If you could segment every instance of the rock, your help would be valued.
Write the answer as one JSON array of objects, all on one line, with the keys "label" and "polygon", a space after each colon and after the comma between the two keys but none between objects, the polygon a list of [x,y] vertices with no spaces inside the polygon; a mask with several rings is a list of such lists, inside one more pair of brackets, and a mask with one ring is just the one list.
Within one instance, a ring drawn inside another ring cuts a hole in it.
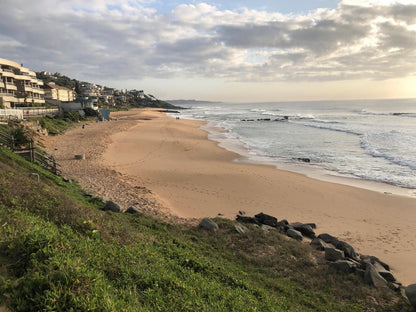
[{"label": "rock", "polygon": [[347,243],[343,241],[338,241],[335,245],[336,248],[340,250],[344,251],[345,256],[352,259],[358,259],[357,255],[353,247]]},{"label": "rock", "polygon": [[224,216],[224,214],[220,213],[216,214],[219,216]]},{"label": "rock", "polygon": [[408,285],[405,289],[405,293],[408,299],[414,310],[416,310],[416,284],[410,284],[412,285]]},{"label": "rock", "polygon": [[285,233],[286,233],[289,228],[287,220],[282,220],[278,222],[277,221],[276,227],[280,232]]},{"label": "rock", "polygon": [[256,219],[262,224],[268,225],[269,226],[276,227],[277,225],[277,218],[274,217],[263,213],[258,213],[260,214],[255,215],[255,219]]},{"label": "rock", "polygon": [[238,216],[237,214],[236,219],[238,222],[249,223],[259,224],[258,220],[256,218],[250,217],[239,215]]},{"label": "rock", "polygon": [[359,276],[364,279],[365,275],[365,273],[366,271],[362,269],[356,269],[355,274]]},{"label": "rock", "polygon": [[325,249],[325,259],[329,261],[331,261],[344,260],[345,256],[344,257],[344,252],[341,250],[336,249],[331,247]]},{"label": "rock", "polygon": [[386,281],[391,282],[395,282],[396,280],[392,273],[389,271],[385,269],[385,267],[378,262],[377,261],[374,263],[374,267],[376,270]]},{"label": "rock", "polygon": [[347,260],[338,260],[330,263],[330,266],[343,273],[352,273],[356,271],[357,265],[355,262]]},{"label": "rock", "polygon": [[244,234],[248,232],[249,230],[248,228],[241,224],[237,224],[234,226],[236,231],[240,234]]},{"label": "rock", "polygon": [[322,239],[325,243],[330,243],[334,245],[335,246],[338,241],[339,240],[335,237],[329,234],[325,233],[321,234],[320,235],[319,233],[318,238]]},{"label": "rock", "polygon": [[206,218],[200,222],[199,227],[203,228],[207,230],[215,232],[216,231],[220,228],[218,226],[213,220]]},{"label": "rock", "polygon": [[377,288],[386,287],[387,287],[387,281],[376,271],[375,267],[371,264],[367,264],[367,267],[365,272],[364,281],[368,284]]},{"label": "rock", "polygon": [[107,201],[104,205],[102,209],[102,210],[106,211],[119,212],[121,211],[120,206],[112,201]]},{"label": "rock", "polygon": [[287,225],[290,223],[285,219],[284,219],[280,221],[279,220],[278,224]]},{"label": "rock", "polygon": [[268,226],[270,225],[262,224],[261,227],[262,230],[266,232],[270,232],[272,230],[276,230],[276,228],[274,227]]},{"label": "rock", "polygon": [[315,233],[310,225],[304,224],[299,222],[295,222],[295,223],[288,224],[291,226],[296,230],[302,233],[302,235],[303,235],[310,238],[314,238],[316,237]]},{"label": "rock", "polygon": [[378,258],[374,256],[364,255],[360,255],[362,262],[366,263],[370,263],[374,265],[377,262],[381,265],[388,271],[390,271],[390,269],[389,265],[385,263]]},{"label": "rock", "polygon": [[80,155],[75,155],[74,157],[75,159],[84,160],[86,159],[85,154],[78,154]]},{"label": "rock", "polygon": [[246,215],[245,211],[239,211],[239,215],[244,216]]},{"label": "rock", "polygon": [[140,210],[137,208],[133,206],[129,207],[125,212],[125,213],[134,214],[140,213]]},{"label": "rock", "polygon": [[307,223],[304,225],[309,225],[312,229],[316,229],[317,227],[315,223]]},{"label": "rock", "polygon": [[[393,290],[399,293],[401,293],[403,289],[403,287],[401,283],[395,282],[391,282],[391,284],[390,284]],[[404,297],[406,297],[405,294]]]},{"label": "rock", "polygon": [[298,230],[292,229],[291,228],[287,230],[286,234],[287,236],[297,240],[302,241],[303,237],[301,233],[302,232],[296,231]]},{"label": "rock", "polygon": [[326,248],[330,248],[330,246],[322,240],[318,238],[314,238],[311,242],[310,244],[318,250],[324,251]]}]

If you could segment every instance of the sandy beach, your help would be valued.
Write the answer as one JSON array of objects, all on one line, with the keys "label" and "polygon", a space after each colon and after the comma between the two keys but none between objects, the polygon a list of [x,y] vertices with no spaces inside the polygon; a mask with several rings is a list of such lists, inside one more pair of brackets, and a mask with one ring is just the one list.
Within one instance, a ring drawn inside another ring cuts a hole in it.
[{"label": "sandy beach", "polygon": [[[137,205],[147,212],[162,216],[172,215],[178,218],[191,218],[214,217],[220,214],[232,220],[239,211],[245,211],[248,216],[263,212],[291,222],[313,222],[317,224],[317,233],[330,233],[350,243],[359,253],[375,255],[390,265],[395,276],[405,285],[416,282],[416,232],[413,227],[416,220],[416,199],[407,197],[381,193],[349,186],[312,179],[300,174],[275,169],[275,167],[233,162],[240,156],[218,147],[216,143],[207,139],[207,133],[200,129],[202,122],[170,118],[155,110],[135,110],[127,112],[112,113],[113,121],[97,123],[90,122],[82,130],[81,125],[60,136],[48,137],[45,141],[48,150],[62,166],[63,175],[75,179],[92,194],[116,201],[125,209],[132,205]],[[86,154],[86,160],[74,160],[74,154]]]}]

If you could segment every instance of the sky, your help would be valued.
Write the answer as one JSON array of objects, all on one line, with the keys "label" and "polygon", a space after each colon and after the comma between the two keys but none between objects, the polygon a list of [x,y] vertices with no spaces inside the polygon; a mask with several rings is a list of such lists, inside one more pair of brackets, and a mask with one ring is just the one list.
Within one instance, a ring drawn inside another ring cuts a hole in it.
[{"label": "sky", "polygon": [[162,99],[192,99],[235,102],[247,102],[400,98],[416,98],[416,0],[272,0],[266,1],[244,0],[191,1],[181,0],[166,1],[158,0],[0,0],[0,57],[20,63],[31,70],[57,72],[73,78],[117,88],[138,89]]}]

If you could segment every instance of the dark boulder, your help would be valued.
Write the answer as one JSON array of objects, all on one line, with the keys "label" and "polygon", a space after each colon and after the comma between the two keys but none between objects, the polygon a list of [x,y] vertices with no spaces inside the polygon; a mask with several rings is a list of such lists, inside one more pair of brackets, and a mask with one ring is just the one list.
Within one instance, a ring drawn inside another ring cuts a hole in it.
[{"label": "dark boulder", "polygon": [[334,261],[343,260],[345,259],[344,252],[341,250],[340,250],[333,248],[330,247],[325,249],[325,259],[329,261]]},{"label": "dark boulder", "polygon": [[303,236],[302,236],[301,232],[298,231],[294,229],[289,228],[286,233],[287,236],[297,240],[301,241],[303,240]]},{"label": "dark boulder", "polygon": [[410,284],[412,285],[408,285],[405,289],[405,293],[407,297],[408,298],[410,303],[415,311],[416,311],[416,284]]},{"label": "dark boulder", "polygon": [[374,265],[374,267],[376,270],[386,281],[391,282],[396,282],[396,279],[391,272],[385,269],[385,267],[378,262],[375,262]]},{"label": "dark boulder", "polygon": [[120,206],[112,201],[107,201],[104,205],[102,209],[102,210],[106,211],[119,212],[121,211]]},{"label": "dark boulder", "polygon": [[238,215],[237,214],[236,219],[239,222],[245,223],[249,223],[258,224],[259,226],[259,221],[255,218],[246,216]]},{"label": "dark boulder", "polygon": [[140,210],[137,208],[133,206],[129,207],[125,212],[125,213],[134,214],[140,213]]},{"label": "dark boulder", "polygon": [[218,230],[219,228],[217,224],[212,220],[211,219],[205,218],[200,222],[199,227],[205,229],[209,231],[213,231],[214,232]]},{"label": "dark boulder", "polygon": [[374,256],[364,255],[360,255],[361,261],[366,264],[369,263],[373,264],[373,265],[377,262],[383,266],[387,271],[390,271],[390,269],[389,265],[382,261],[378,258]]},{"label": "dark boulder", "polygon": [[330,246],[322,240],[318,238],[314,238],[311,242],[310,244],[318,250],[324,251],[326,248],[330,248]]},{"label": "dark boulder", "polygon": [[316,229],[317,227],[315,223],[305,223],[305,225],[309,225],[312,229]]},{"label": "dark boulder", "polygon": [[260,214],[255,215],[255,219],[256,219],[262,224],[268,225],[269,226],[276,227],[277,225],[277,218],[274,217],[263,213],[258,213]]},{"label": "dark boulder", "polygon": [[335,246],[338,241],[339,240],[335,237],[329,234],[325,233],[321,234],[319,234],[318,237],[319,238],[323,240],[324,242],[332,244]]},{"label": "dark boulder", "polygon": [[357,259],[357,255],[353,247],[347,243],[343,241],[338,241],[335,245],[336,248],[340,250],[344,251],[345,256],[352,259]]},{"label": "dark boulder", "polygon": [[367,267],[365,272],[364,281],[368,284],[377,288],[386,287],[387,285],[387,281],[380,275],[372,264],[367,264]]},{"label": "dark boulder", "polygon": [[302,235],[303,235],[310,238],[315,238],[316,236],[316,235],[311,226],[307,224],[305,224],[298,222],[294,222],[296,223],[291,223],[290,226],[291,226],[296,230],[302,233]]},{"label": "dark boulder", "polygon": [[296,160],[307,163],[310,163],[312,161],[308,158],[307,158],[299,157],[301,158],[296,158]]},{"label": "dark boulder", "polygon": [[330,263],[330,266],[343,273],[352,273],[356,271],[357,265],[355,262],[347,260],[338,260]]}]

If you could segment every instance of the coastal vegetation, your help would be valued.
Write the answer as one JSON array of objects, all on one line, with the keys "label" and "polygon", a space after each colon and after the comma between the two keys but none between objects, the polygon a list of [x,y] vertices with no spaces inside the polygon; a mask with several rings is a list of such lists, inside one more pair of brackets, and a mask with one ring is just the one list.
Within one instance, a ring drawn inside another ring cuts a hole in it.
[{"label": "coastal vegetation", "polygon": [[191,224],[178,224],[143,214],[115,213],[101,210],[105,201],[84,192],[77,183],[50,173],[5,149],[0,147],[0,308],[12,311],[239,311],[408,311],[410,306],[400,295],[387,288],[376,289],[366,285],[356,275],[341,275],[325,264],[321,254],[307,245],[284,237],[276,231],[266,232],[253,226],[248,233],[240,234],[235,229],[233,221],[220,218],[214,219],[220,228],[214,234]]}]

